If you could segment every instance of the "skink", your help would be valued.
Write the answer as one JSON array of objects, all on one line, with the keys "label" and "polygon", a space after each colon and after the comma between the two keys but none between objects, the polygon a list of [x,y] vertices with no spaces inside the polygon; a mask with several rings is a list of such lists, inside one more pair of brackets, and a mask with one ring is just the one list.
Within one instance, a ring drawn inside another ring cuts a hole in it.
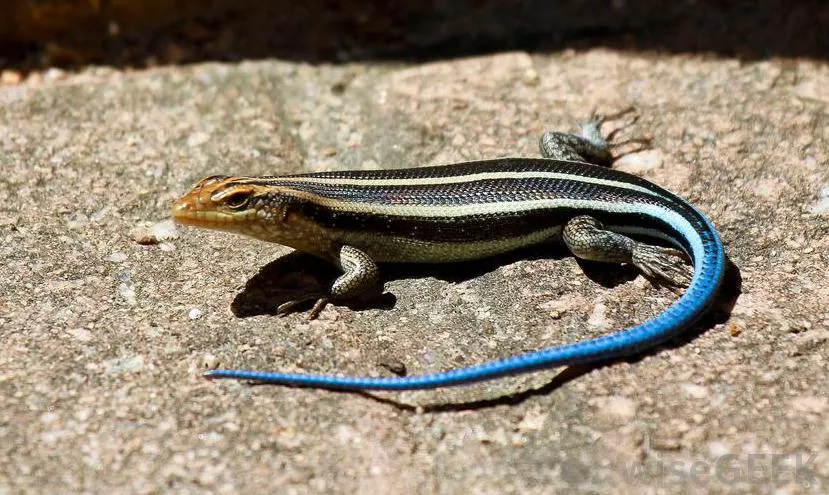
[{"label": "skink", "polygon": [[[724,251],[717,232],[706,217],[682,198],[641,178],[608,168],[612,163],[611,144],[599,134],[600,119],[581,126],[578,134],[546,132],[540,140],[542,158],[504,158],[440,166],[393,170],[343,171],[267,177],[209,176],[173,204],[173,216],[177,223],[238,233],[304,251],[337,265],[343,272],[327,293],[313,296],[316,302],[308,317],[314,318],[329,301],[346,300],[377,289],[379,262],[441,263],[480,259],[534,244],[561,241],[579,258],[612,263],[632,263],[649,277],[688,287],[679,299],[657,316],[642,323],[602,337],[548,348],[448,371],[404,377],[359,377],[238,370],[211,370],[203,374],[209,378],[232,378],[295,386],[348,390],[391,390],[424,389],[461,385],[556,366],[591,363],[636,354],[670,339],[693,325],[713,304],[724,274]],[[287,302],[278,308],[281,314],[294,310],[304,300]],[[646,238],[669,243],[677,249],[638,241]],[[686,255],[694,269],[684,264]]]}]

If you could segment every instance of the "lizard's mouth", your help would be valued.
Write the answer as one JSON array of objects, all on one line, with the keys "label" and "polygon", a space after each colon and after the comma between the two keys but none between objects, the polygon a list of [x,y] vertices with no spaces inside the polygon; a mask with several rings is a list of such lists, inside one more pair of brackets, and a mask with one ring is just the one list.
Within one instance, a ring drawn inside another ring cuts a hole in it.
[{"label": "lizard's mouth", "polygon": [[207,224],[214,224],[222,222],[221,215],[216,212],[204,211],[200,211],[190,208],[188,204],[176,202],[172,209],[172,217],[176,224],[198,226],[207,226]]},{"label": "lizard's mouth", "polygon": [[193,198],[188,194],[179,199],[174,203],[171,211],[171,215],[176,224],[224,230],[230,228],[230,226],[242,222],[248,218],[248,212],[244,211],[238,212],[227,212],[204,208],[204,205],[193,203]]}]

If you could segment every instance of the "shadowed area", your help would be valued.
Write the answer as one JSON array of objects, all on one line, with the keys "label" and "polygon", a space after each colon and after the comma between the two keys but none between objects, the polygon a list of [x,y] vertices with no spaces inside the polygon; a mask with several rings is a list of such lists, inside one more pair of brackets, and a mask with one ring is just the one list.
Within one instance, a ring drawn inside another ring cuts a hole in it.
[{"label": "shadowed area", "polygon": [[[263,266],[258,273],[248,280],[243,290],[237,294],[231,305],[232,313],[238,317],[249,317],[263,315],[276,315],[279,305],[292,300],[310,298],[305,304],[298,306],[297,311],[306,311],[312,306],[314,298],[324,294],[341,272],[334,266],[315,257],[298,251],[294,251]],[[406,264],[398,263],[380,264],[382,283],[394,280],[433,277],[443,281],[455,283],[470,280],[495,270],[501,266],[521,260],[544,259],[559,259],[570,256],[565,247],[555,244],[529,248],[482,260],[442,264]],[[620,265],[578,260],[585,276],[604,287],[610,288],[632,280],[639,275],[639,271],[631,265]],[[346,306],[355,310],[371,308],[392,309],[397,297],[387,292],[363,301],[345,301]]]},{"label": "shadowed area", "polygon": [[531,0],[502,2],[494,0],[417,2],[413,1],[372,2],[323,0],[259,2],[252,0],[163,0],[98,2],[10,0],[4,4],[4,16],[0,16],[0,64],[24,68],[55,65],[74,66],[96,63],[135,66],[268,58],[314,61],[441,59],[505,50],[544,52],[602,46],[620,49],[707,53],[753,60],[777,56],[824,58],[829,54],[829,5],[817,0],[794,2],[771,0],[748,2],[643,0],[620,2],[600,0],[554,2]]},{"label": "shadowed area", "polygon": [[[742,290],[742,279],[738,268],[727,258],[723,286],[717,298],[716,308],[708,313],[688,331],[660,346],[626,358],[609,360],[589,365],[580,365],[568,367],[545,385],[527,390],[521,390],[498,397],[492,397],[449,403],[442,402],[415,405],[371,392],[359,392],[365,397],[405,410],[418,410],[426,412],[450,412],[481,409],[497,406],[518,404],[532,397],[553,392],[561,386],[595,369],[620,361],[635,362],[664,348],[675,348],[688,343],[720,323],[726,322]],[[249,281],[244,291],[237,296],[232,305],[234,314],[241,317],[262,314],[273,314],[277,305],[292,299],[305,297],[309,294],[321,294],[338,273],[335,269],[303,253],[293,252],[269,264]],[[520,257],[537,257],[541,255],[538,248],[473,263],[459,263],[443,265],[422,265],[392,264],[393,268],[385,279],[421,277],[433,276],[455,282],[474,278]],[[370,306],[352,306],[353,310],[363,307],[393,307],[395,297],[387,293],[369,302]],[[602,282],[609,284],[617,284],[634,278],[636,274],[623,269],[619,277],[602,276]],[[406,365],[400,361],[393,364],[378,363],[395,374],[406,375]],[[588,273],[593,271],[595,263],[587,263]],[[417,266],[427,269],[414,271]]]},{"label": "shadowed area", "polygon": [[707,314],[695,325],[683,334],[660,346],[643,352],[637,355],[622,359],[609,360],[587,365],[566,366],[549,381],[541,386],[520,390],[497,397],[488,397],[457,402],[435,402],[412,404],[400,400],[394,395],[383,395],[371,392],[357,392],[358,394],[383,404],[389,405],[402,410],[426,413],[452,413],[462,411],[479,410],[502,406],[512,406],[520,404],[535,397],[550,394],[566,384],[602,367],[610,366],[621,361],[635,363],[647,356],[655,354],[666,348],[671,349],[683,346],[710,330],[716,325],[727,322],[742,291],[742,278],[738,267],[727,259],[726,270],[723,283],[715,309]]}]

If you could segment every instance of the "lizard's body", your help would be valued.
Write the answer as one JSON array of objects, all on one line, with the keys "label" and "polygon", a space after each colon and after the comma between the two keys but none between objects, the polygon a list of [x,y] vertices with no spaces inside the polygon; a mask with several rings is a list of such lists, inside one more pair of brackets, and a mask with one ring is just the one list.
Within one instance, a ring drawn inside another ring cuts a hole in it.
[{"label": "lizard's body", "polygon": [[[266,382],[340,389],[414,389],[463,384],[552,366],[592,362],[633,354],[664,341],[693,324],[709,308],[718,289],[724,270],[724,252],[716,231],[701,213],[681,198],[645,180],[601,166],[612,162],[608,143],[599,135],[597,125],[582,126],[581,136],[548,132],[541,139],[542,158],[508,158],[413,169],[316,173],[276,177],[208,177],[174,205],[173,217],[180,223],[241,233],[313,254],[338,265],[345,273],[333,283],[330,293],[321,295],[310,316],[315,317],[328,301],[346,299],[375,291],[378,280],[377,262],[450,262],[483,258],[530,245],[563,240],[573,254],[584,259],[633,264],[652,277],[690,285],[681,298],[657,317],[615,334],[451,371],[412,377],[368,378],[226,370],[207,371],[207,377],[249,379]],[[689,277],[679,251],[637,242],[627,235],[648,237],[670,242],[693,260],[693,275]],[[280,307],[281,312],[289,311],[302,301],[293,301]]]}]

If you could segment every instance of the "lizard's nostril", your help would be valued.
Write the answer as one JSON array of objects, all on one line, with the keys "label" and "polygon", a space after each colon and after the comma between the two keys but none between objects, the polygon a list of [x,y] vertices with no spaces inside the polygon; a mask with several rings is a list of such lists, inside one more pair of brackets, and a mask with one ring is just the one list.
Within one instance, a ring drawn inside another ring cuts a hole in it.
[{"label": "lizard's nostril", "polygon": [[172,216],[174,219],[179,218],[185,215],[192,210],[190,202],[179,199],[173,204],[172,209]]}]

